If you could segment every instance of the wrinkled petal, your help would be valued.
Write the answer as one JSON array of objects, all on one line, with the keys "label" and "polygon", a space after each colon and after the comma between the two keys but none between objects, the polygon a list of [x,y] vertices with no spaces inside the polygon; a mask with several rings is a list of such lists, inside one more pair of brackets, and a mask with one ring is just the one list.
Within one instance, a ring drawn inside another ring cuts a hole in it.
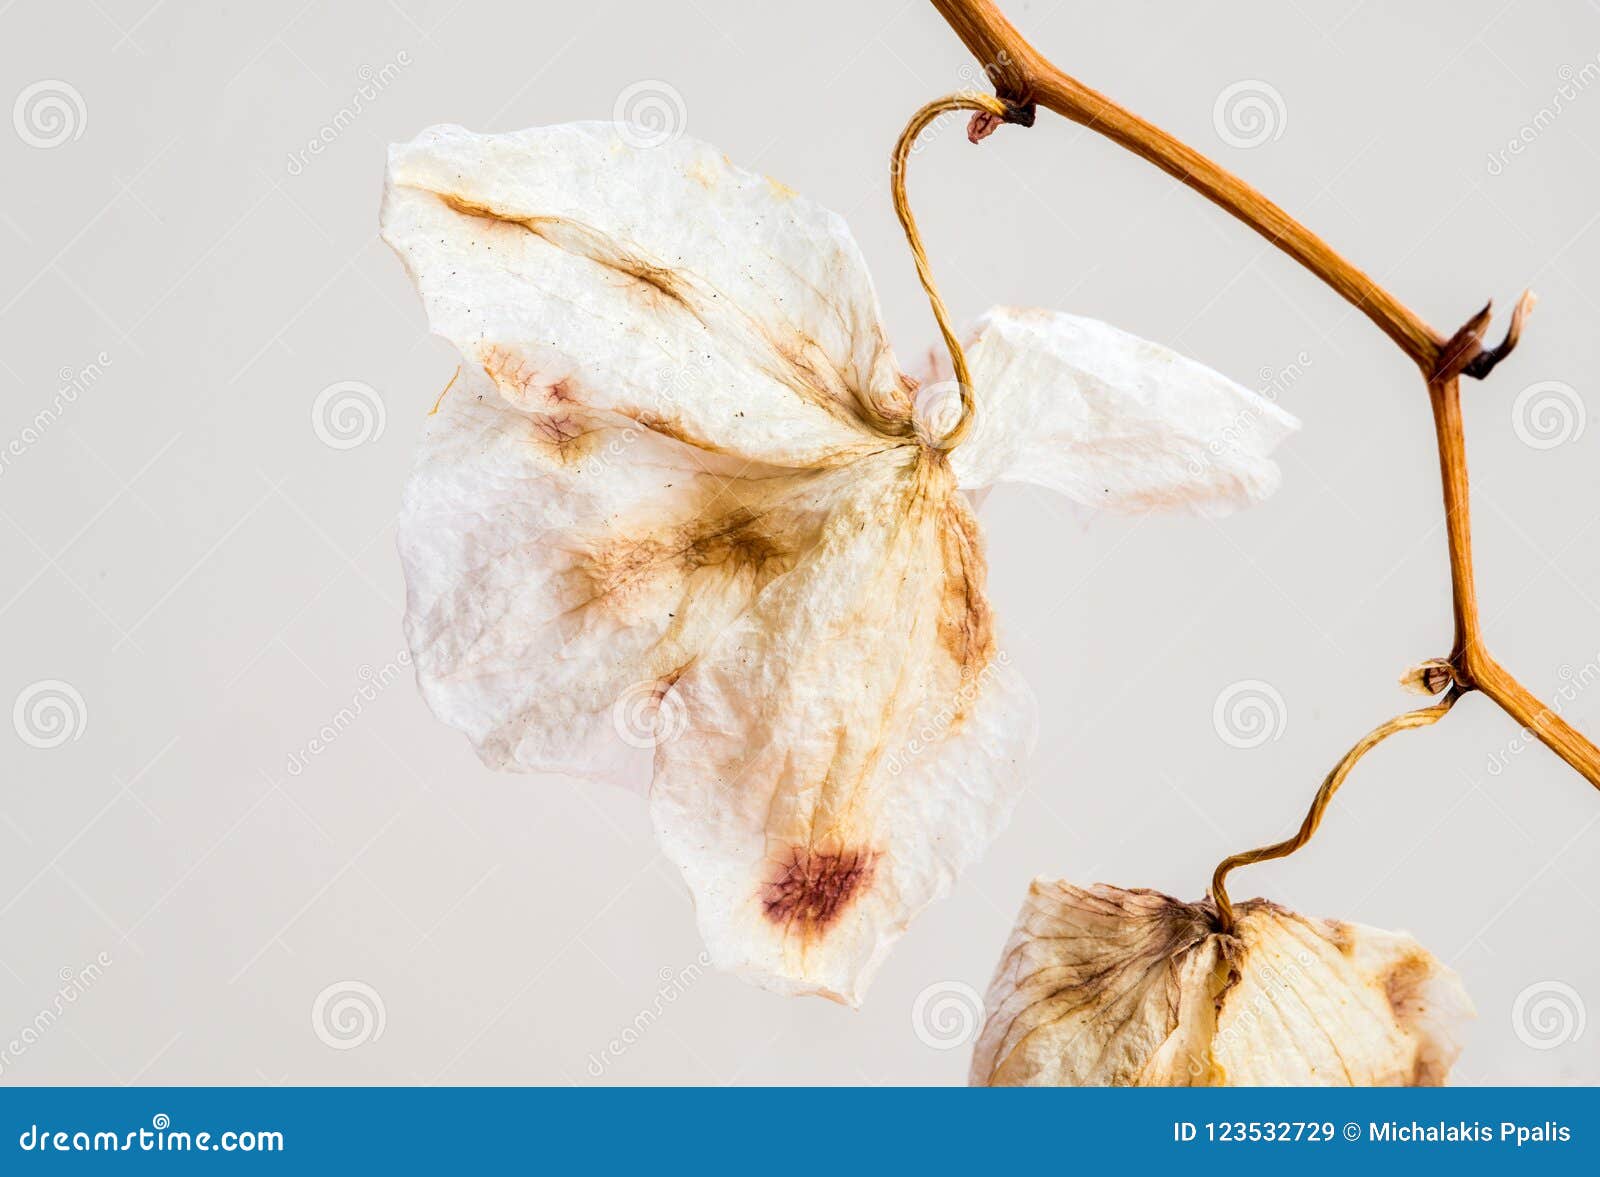
[{"label": "wrinkled petal", "polygon": [[827,471],[907,441],[911,406],[884,341],[869,277],[839,218],[690,140],[645,149],[627,145],[611,125],[596,122],[482,137],[456,127],[434,128],[391,151],[382,230],[417,282],[433,328],[463,352],[463,373],[431,422],[406,493],[399,538],[408,578],[407,626],[424,695],[441,718],[467,732],[490,766],[639,780],[670,680],[816,538]]},{"label": "wrinkled petal", "polygon": [[966,353],[976,397],[976,413],[971,434],[951,455],[963,487],[977,488],[1001,481],[1024,481],[1051,488],[1083,504],[1127,511],[1179,507],[1205,515],[1221,514],[1266,497],[1279,485],[1279,467],[1267,456],[1299,423],[1274,403],[1197,362],[1096,320],[1052,311],[996,308],[984,316]]},{"label": "wrinkled petal", "polygon": [[982,596],[983,563],[975,522],[942,461],[901,450],[861,463],[856,483],[836,502],[814,550],[766,592],[674,685],[668,699],[688,720],[682,735],[659,746],[651,807],[664,848],[686,873],[713,962],[785,992],[819,993],[855,1005],[893,940],[987,845],[1009,817],[1033,734],[1032,696],[996,649],[988,607]]},{"label": "wrinkled petal", "polygon": [[392,153],[383,229],[419,284],[433,329],[457,345],[466,362],[429,424],[405,498],[398,539],[408,581],[407,630],[420,685],[434,712],[465,732],[490,766],[637,781],[654,755],[653,814],[664,846],[686,873],[714,959],[774,988],[856,1001],[894,936],[980,852],[1008,816],[1031,732],[1031,701],[995,648],[977,529],[944,456],[917,442],[908,390],[885,346],[869,281],[839,219],[687,141],[641,151],[624,144],[609,126],[581,125],[491,137],[440,127]]},{"label": "wrinkled petal", "polygon": [[858,250],[840,218],[764,178],[737,169],[707,145],[686,139],[652,148],[630,146],[610,123],[582,123],[482,136],[452,126],[436,127],[391,150],[382,221],[383,235],[405,261],[423,297],[432,328],[488,372],[508,401],[534,412],[564,413],[576,406],[683,440],[698,449],[789,466],[830,465],[883,447],[879,433],[909,434],[909,400],[884,337],[873,289]]},{"label": "wrinkled petal", "polygon": [[1232,935],[1218,933],[1211,903],[1187,904],[1155,892],[1098,885],[1087,889],[1043,879],[1034,882],[988,993],[989,1017],[974,1053],[971,1080],[975,1085],[1338,1086],[1441,1085],[1459,1052],[1458,1028],[1473,1012],[1458,977],[1406,935],[1305,917],[1259,899],[1239,905]]},{"label": "wrinkled petal", "polygon": [[439,718],[466,732],[490,767],[555,772],[635,783],[645,779],[658,724],[679,721],[660,705],[674,677],[776,578],[787,572],[816,539],[832,493],[852,479],[849,468],[806,471],[761,469],[704,454],[640,426],[581,414],[540,415],[507,404],[481,369],[466,368],[430,422],[403,500],[398,542],[407,577],[407,633],[422,692]]}]

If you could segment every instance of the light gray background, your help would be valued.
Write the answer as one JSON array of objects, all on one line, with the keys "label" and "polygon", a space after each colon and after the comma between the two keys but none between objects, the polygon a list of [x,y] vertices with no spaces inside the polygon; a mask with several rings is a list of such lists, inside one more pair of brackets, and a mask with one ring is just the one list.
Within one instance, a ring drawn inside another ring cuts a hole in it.
[{"label": "light gray background", "polygon": [[[688,131],[848,216],[908,364],[935,336],[886,194],[886,153],[917,104],[972,82],[972,61],[927,4],[825,0],[798,6],[719,0],[246,4],[16,0],[0,9],[5,102],[42,80],[67,100],[63,124],[0,123],[0,451],[0,586],[0,1045],[62,1005],[0,1074],[3,1083],[596,1082],[955,1083],[968,1065],[959,985],[982,988],[1034,873],[1200,895],[1220,856],[1288,833],[1336,756],[1377,721],[1412,704],[1394,679],[1450,641],[1444,538],[1426,396],[1406,360],[1364,319],[1250,233],[1144,164],[1051,115],[971,149],[952,122],[913,163],[912,195],[947,296],[962,319],[1002,301],[1087,312],[1185,350],[1257,388],[1292,366],[1281,401],[1304,419],[1275,500],[1226,522],[1088,516],[1041,492],[1002,488],[985,502],[993,599],[1046,718],[1029,794],[984,863],[913,926],[858,1013],[817,1000],[787,1000],[700,969],[691,905],[634,795],[485,771],[460,736],[429,717],[406,670],[297,775],[288,765],[361,689],[393,678],[402,645],[393,517],[423,415],[456,366],[375,230],[385,144],[443,120],[489,130],[612,115],[620,94],[640,81],[679,94]],[[1584,3],[1087,3],[1013,0],[1010,15],[1058,63],[1241,172],[1448,332],[1492,295],[1504,309],[1526,284],[1544,296],[1520,352],[1487,382],[1465,388],[1482,594],[1493,649],[1541,695],[1600,676],[1600,423],[1574,419],[1600,368],[1600,77],[1600,6]],[[1309,851],[1236,876],[1238,893],[1411,933],[1463,973],[1480,1011],[1457,1081],[1593,1083],[1599,1075],[1600,980],[1600,795],[1476,697],[1436,729],[1395,739],[1357,770]],[[348,450],[325,445],[312,421],[319,393],[346,380],[370,386],[385,408],[383,432]],[[1253,679],[1282,697],[1264,744],[1230,747],[1212,721],[1219,694]],[[1264,142],[1230,146],[1213,106],[1237,82],[1267,100]],[[8,722],[14,700],[54,679],[78,692],[64,732]],[[1567,408],[1566,443],[1540,448],[1538,404]],[[1562,705],[1579,727],[1600,732],[1600,685]],[[383,1022],[314,1025],[351,995]],[[388,80],[354,120],[339,114],[368,75]],[[288,161],[327,128],[332,142],[296,170]],[[1520,134],[1528,143],[1495,172],[1489,157]],[[102,954],[111,962],[86,982],[62,983]]]}]

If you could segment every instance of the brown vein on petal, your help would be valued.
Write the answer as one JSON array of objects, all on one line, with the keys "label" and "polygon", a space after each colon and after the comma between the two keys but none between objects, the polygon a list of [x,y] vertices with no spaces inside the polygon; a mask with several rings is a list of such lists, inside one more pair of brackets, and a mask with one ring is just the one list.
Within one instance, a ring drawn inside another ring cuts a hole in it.
[{"label": "brown vein on petal", "polygon": [[[743,320],[743,332],[722,332],[723,342],[743,336],[759,340],[768,356],[756,365],[806,402],[820,408],[838,420],[874,435],[901,442],[912,441],[913,427],[909,413],[903,417],[882,412],[869,390],[857,389],[832,365],[820,343],[787,318],[778,333],[686,269],[676,269],[645,257],[642,250],[621,248],[605,233],[571,217],[514,214],[462,195],[423,187],[454,212],[519,229],[564,252],[592,261],[627,279],[656,306],[671,305],[690,315],[709,332],[718,313],[736,315]],[[843,309],[817,291],[823,302],[843,322],[846,317]],[[691,438],[689,444],[711,449],[702,439]],[[872,327],[881,342],[881,327]],[[654,429],[658,424],[641,422]]]},{"label": "brown vein on petal", "polygon": [[700,313],[691,297],[691,286],[684,274],[620,248],[607,235],[580,221],[558,216],[518,216],[456,194],[435,193],[454,212],[520,228],[569,253],[586,258],[637,284],[633,288],[654,306],[675,305],[703,323]]},{"label": "brown vein on petal", "polygon": [[569,413],[530,415],[530,436],[542,454],[563,466],[572,466],[593,455],[604,435],[603,430],[586,428],[576,415]]},{"label": "brown vein on petal", "polygon": [[[1086,1022],[1078,1037],[1095,1028],[1103,1031],[1096,1063],[1100,1063],[1143,1006],[1137,995],[1163,984],[1168,1014],[1163,1040],[1177,1028],[1175,1000],[1176,974],[1186,956],[1210,934],[1210,920],[1199,907],[1148,891],[1113,892],[1108,888],[1081,889],[1066,885],[1053,900],[1069,909],[1065,917],[1048,913],[1052,919],[1080,922],[1085,914],[1123,924],[1130,930],[1121,942],[1109,943],[1100,935],[1050,937],[1058,943],[1086,938],[1092,951],[1034,971],[1029,982],[1056,971],[1064,974],[1064,982],[1028,1002],[1027,1010],[1046,1008],[1046,1016],[1030,1026],[1007,1047],[992,1069],[991,1076],[1001,1074],[1013,1057],[1038,1035],[1079,1016]],[[1012,1023],[1020,1021],[1025,1011],[1019,1011]]]}]

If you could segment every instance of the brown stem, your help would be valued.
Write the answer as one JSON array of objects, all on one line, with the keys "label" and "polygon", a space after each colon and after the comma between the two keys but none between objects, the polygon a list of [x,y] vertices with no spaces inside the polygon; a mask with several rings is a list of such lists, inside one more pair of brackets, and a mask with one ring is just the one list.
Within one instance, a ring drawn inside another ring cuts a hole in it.
[{"label": "brown stem", "polygon": [[1332,798],[1356,763],[1375,746],[1399,731],[1431,725],[1447,714],[1462,692],[1453,686],[1437,704],[1400,715],[1372,730],[1347,752],[1325,779],[1297,833],[1289,839],[1261,848],[1232,855],[1219,864],[1214,873],[1211,885],[1211,895],[1218,910],[1219,930],[1227,934],[1234,929],[1235,913],[1226,889],[1226,876],[1239,866],[1286,857],[1304,846],[1315,833]]},{"label": "brown stem", "polygon": [[1461,412],[1458,376],[1429,383],[1429,393],[1433,410],[1445,510],[1454,619],[1455,637],[1450,659],[1459,679],[1469,687],[1473,685],[1472,652],[1483,649],[1473,569],[1469,487]]},{"label": "brown stem", "polygon": [[1504,341],[1489,349],[1482,344],[1491,311],[1487,306],[1447,340],[1440,336],[1409,308],[1259,192],[1206,157],[1056,68],[1018,33],[991,0],[931,0],[935,8],[978,59],[1002,99],[1019,111],[1040,105],[1105,136],[1167,172],[1229,212],[1322,279],[1384,331],[1423,371],[1433,406],[1447,520],[1455,634],[1450,662],[1459,691],[1479,689],[1594,785],[1600,789],[1600,750],[1522,686],[1492,658],[1484,645],[1472,571],[1468,481],[1458,382],[1462,374],[1482,379],[1516,347],[1534,298],[1528,292],[1519,300]]},{"label": "brown stem", "polygon": [[934,6],[985,68],[1000,96],[1021,105],[1035,103],[1106,137],[1157,166],[1235,216],[1328,283],[1394,340],[1425,371],[1432,371],[1445,340],[1400,301],[1253,187],[1184,143],[1056,68],[1022,37],[991,0],[932,0]]},{"label": "brown stem", "polygon": [[1456,637],[1450,658],[1456,681],[1464,690],[1480,690],[1596,787],[1600,789],[1600,750],[1521,684],[1493,658],[1484,644],[1473,572],[1469,487],[1458,377],[1452,375],[1429,383],[1437,438],[1446,520]]},{"label": "brown stem", "polygon": [[[896,143],[891,161],[891,193],[893,206],[902,226],[917,272],[949,354],[960,397],[960,419],[940,441],[940,447],[948,450],[959,444],[971,428],[975,406],[971,379],[963,348],[956,335],[933,275],[909,201],[906,188],[906,173],[910,155],[918,137],[928,125],[943,114],[958,110],[976,110],[982,116],[1004,121],[1009,113],[1008,105],[995,97],[979,94],[956,94],[926,104],[913,114]],[[975,133],[975,142],[987,135]]]},{"label": "brown stem", "polygon": [[1553,752],[1583,775],[1595,788],[1600,788],[1600,752],[1593,743],[1564,720],[1548,705],[1542,702],[1485,652],[1474,664],[1474,681],[1477,688],[1496,703],[1527,730],[1531,732]]}]

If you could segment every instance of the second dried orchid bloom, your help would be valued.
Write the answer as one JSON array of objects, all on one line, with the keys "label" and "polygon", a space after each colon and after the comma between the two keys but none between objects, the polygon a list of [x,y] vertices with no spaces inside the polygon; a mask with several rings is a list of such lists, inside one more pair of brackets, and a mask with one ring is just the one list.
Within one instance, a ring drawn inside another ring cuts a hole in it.
[{"label": "second dried orchid bloom", "polygon": [[978,415],[964,444],[947,452],[916,415],[915,387],[892,357],[863,260],[841,219],[691,139],[643,149],[612,125],[593,122],[487,136],[442,126],[391,152],[382,229],[419,286],[433,329],[461,350],[464,370],[431,421],[405,497],[399,537],[408,583],[407,631],[422,690],[436,715],[465,732],[490,767],[650,783],[650,808],[663,849],[685,874],[712,960],[778,990],[857,1002],[893,940],[992,841],[1014,805],[1034,727],[1032,698],[1004,659],[984,590],[984,545],[964,492],[1007,478],[1043,483],[1085,503],[1127,509],[1177,505],[1217,513],[1268,494],[1278,475],[1266,454],[1295,424],[1282,410],[1200,365],[1092,320],[1040,311],[991,311],[968,351]]},{"label": "second dried orchid bloom", "polygon": [[1260,899],[1239,904],[1231,931],[1220,931],[1215,904],[1183,902],[1158,893],[1036,879],[987,993],[988,1019],[973,1054],[972,1084],[1001,1086],[1441,1086],[1459,1052],[1458,1029],[1473,1011],[1457,976],[1406,935],[1340,922],[1307,918]]}]

